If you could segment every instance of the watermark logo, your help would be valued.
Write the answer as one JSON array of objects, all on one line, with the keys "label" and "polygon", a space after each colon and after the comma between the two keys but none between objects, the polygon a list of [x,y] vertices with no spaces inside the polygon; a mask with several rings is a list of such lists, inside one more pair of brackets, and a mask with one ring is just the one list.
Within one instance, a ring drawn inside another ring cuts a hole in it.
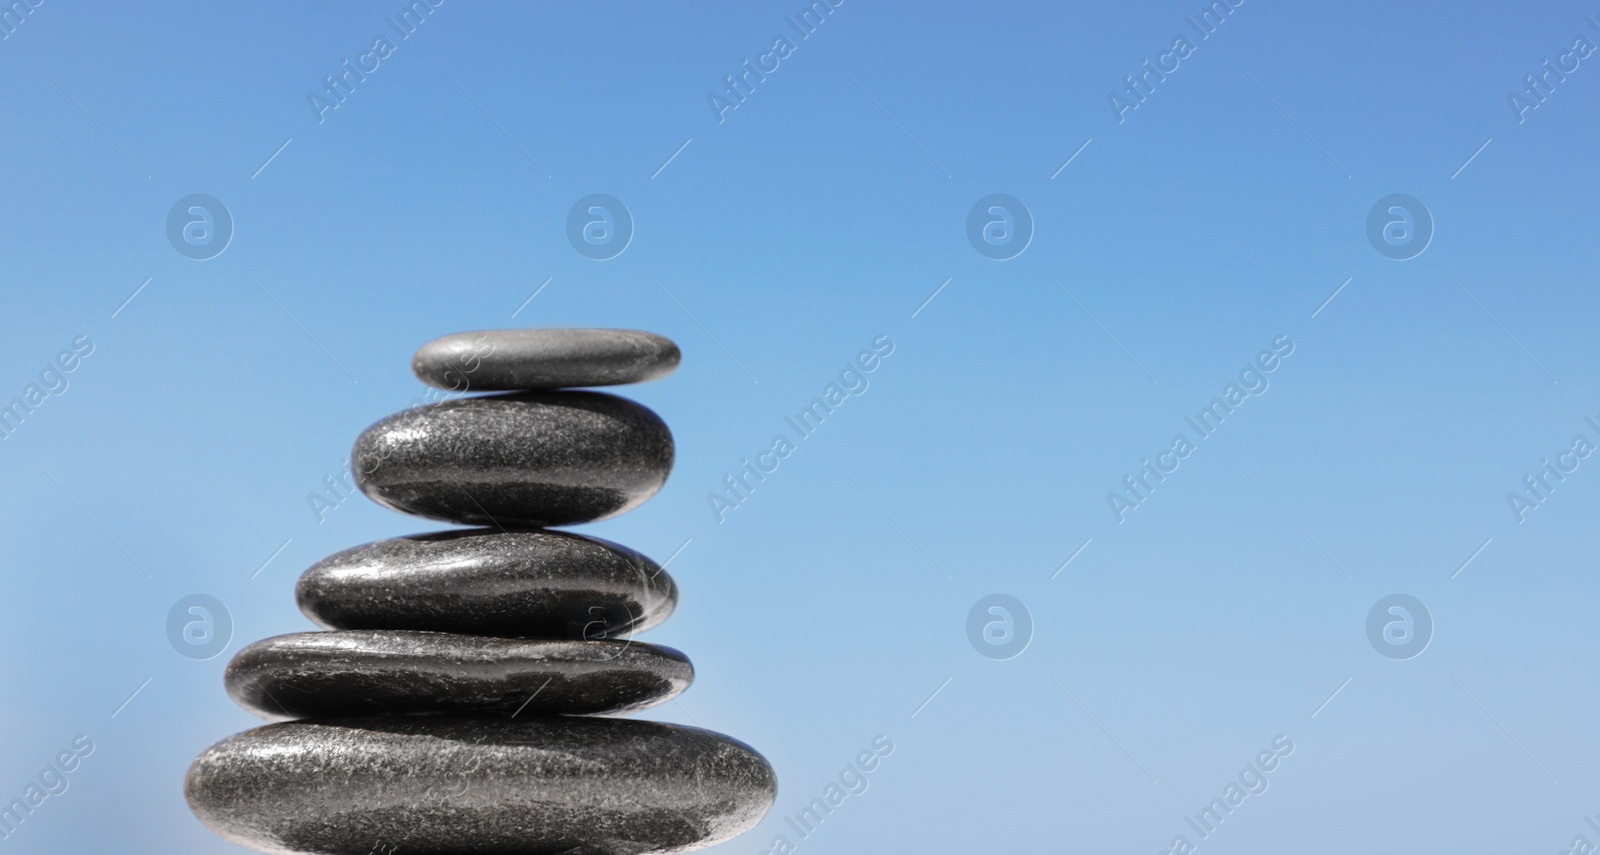
[{"label": "watermark logo", "polygon": [[1163,855],[1191,855],[1202,843],[1221,830],[1221,826],[1232,817],[1249,798],[1262,796],[1272,784],[1269,774],[1279,771],[1283,759],[1291,755],[1296,746],[1285,734],[1277,734],[1267,747],[1256,754],[1254,760],[1241,769],[1236,779],[1225,784],[1220,794],[1193,815],[1184,816],[1183,821],[1197,838],[1193,841],[1185,834],[1175,835],[1168,849],[1160,850]]},{"label": "watermark logo", "polygon": [[232,638],[233,624],[231,614],[224,604],[216,598],[205,594],[192,594],[178,600],[169,611],[166,622],[167,635],[172,648],[185,657],[196,660],[207,660],[215,657],[227,647]]},{"label": "watermark logo", "polygon": [[47,363],[39,373],[37,381],[26,384],[19,396],[0,404],[0,439],[7,439],[49,398],[63,396],[70,386],[69,374],[78,369],[84,360],[95,351],[96,345],[86,334],[79,334],[70,343],[70,348],[60,351],[54,360]]},{"label": "watermark logo", "polygon": [[82,760],[94,752],[96,745],[88,736],[80,734],[69,745],[58,751],[37,776],[26,785],[19,795],[8,802],[0,802],[0,839],[9,839],[29,817],[50,798],[65,795],[71,783],[70,775],[80,768]]},{"label": "watermark logo", "polygon": [[[338,111],[355,93],[358,85],[364,84],[397,49],[397,44],[385,35],[380,34],[373,37],[371,49],[357,55],[355,61],[345,58],[334,74],[325,75],[322,81],[322,92],[308,91],[307,100],[317,119],[319,125],[325,123],[328,111]],[[415,0],[396,14],[386,16],[385,21],[401,41],[409,39],[437,8],[443,4],[444,0]]]},{"label": "watermark logo", "polygon": [[1377,601],[1368,614],[1366,625],[1368,639],[1375,650],[1383,656],[1396,660],[1409,660],[1421,654],[1430,643],[1433,632],[1433,623],[1429,611],[1417,598],[1404,594],[1391,594]]},{"label": "watermark logo", "polygon": [[1123,478],[1124,493],[1114,490],[1107,493],[1108,506],[1121,525],[1131,512],[1149,500],[1158,486],[1164,483],[1203,442],[1213,436],[1226,420],[1234,415],[1247,399],[1265,394],[1271,384],[1268,375],[1274,372],[1295,352],[1296,344],[1288,335],[1279,335],[1237,374],[1237,380],[1227,383],[1219,397],[1215,397],[1194,415],[1185,417],[1185,422],[1195,435],[1193,440],[1183,433],[1175,435],[1168,448],[1141,460],[1141,467]]},{"label": "watermark logo", "polygon": [[828,418],[833,417],[848,398],[863,396],[870,386],[868,375],[877,370],[896,349],[896,343],[886,335],[880,334],[873,339],[870,348],[860,351],[824,389],[821,396],[814,398],[794,415],[785,417],[786,431],[776,435],[768,447],[742,460],[742,467],[723,479],[723,486],[707,492],[708,507],[720,523],[725,521],[729,513],[751,499],[756,488],[777,472],[782,462],[797,450],[802,442],[814,435]]},{"label": "watermark logo", "polygon": [[[1571,48],[1557,55],[1555,60],[1546,58],[1535,73],[1526,75],[1522,78],[1523,92],[1508,92],[1507,100],[1519,124],[1525,123],[1529,110],[1535,110],[1544,105],[1548,98],[1554,95],[1558,85],[1566,83],[1568,77],[1578,70],[1582,60],[1590,57],[1596,50],[1595,45],[1581,32],[1572,39]],[[1585,17],[1585,22],[1600,34],[1600,20],[1591,15]]]},{"label": "watermark logo", "polygon": [[[720,125],[726,121],[728,113],[744,105],[755,93],[758,86],[779,69],[782,61],[789,58],[797,49],[797,44],[785,35],[775,35],[769,50],[759,53],[755,60],[745,59],[735,73],[723,76],[723,92],[709,91],[707,100]],[[844,0],[816,0],[794,15],[785,16],[784,21],[802,42],[810,38],[829,18],[833,11],[843,4]]]},{"label": "watermark logo", "polygon": [[19,27],[28,20],[30,15],[39,7],[43,5],[44,0],[24,0],[24,2],[14,2],[0,13],[0,41],[7,40],[16,33]]},{"label": "watermark logo", "polygon": [[220,200],[207,194],[191,194],[178,200],[169,211],[166,221],[166,229],[169,242],[177,252],[193,260],[208,260],[221,254],[230,245],[233,234],[233,219],[229,210]]},{"label": "watermark logo", "polygon": [[802,843],[819,831],[823,823],[848,800],[862,796],[871,787],[869,775],[880,768],[883,760],[893,753],[896,746],[886,735],[878,734],[871,742],[868,748],[859,751],[854,761],[842,768],[835,780],[828,782],[821,792],[796,813],[782,817],[787,830],[775,836],[770,845],[760,851],[762,855],[788,855],[798,849]]},{"label": "watermark logo", "polygon": [[1030,643],[1033,630],[1031,614],[1021,601],[1007,594],[990,594],[974,604],[967,616],[966,627],[969,643],[978,654],[994,660],[1009,660],[1021,654]]},{"label": "watermark logo", "polygon": [[1366,222],[1366,230],[1369,241],[1376,251],[1387,258],[1400,261],[1412,259],[1423,253],[1431,242],[1433,234],[1433,221],[1429,209],[1418,198],[1405,194],[1391,194],[1378,200],[1370,210]]},{"label": "watermark logo", "polygon": [[607,260],[619,255],[631,244],[634,228],[631,213],[621,201],[610,195],[599,193],[586,196],[576,202],[569,211],[566,228],[569,242],[580,254],[595,260]]},{"label": "watermark logo", "polygon": [[[1171,48],[1159,54],[1153,62],[1148,56],[1134,74],[1125,75],[1123,79],[1124,92],[1108,91],[1107,101],[1119,124],[1123,124],[1129,111],[1138,109],[1154,94],[1158,86],[1179,69],[1182,62],[1194,54],[1198,45],[1186,35],[1180,34],[1173,37]],[[1200,10],[1197,14],[1185,16],[1184,20],[1202,41],[1209,40],[1245,0],[1213,0],[1210,5]]]},{"label": "watermark logo", "polygon": [[981,254],[993,260],[1008,260],[1021,254],[1031,242],[1033,234],[1033,219],[1027,206],[1013,196],[997,193],[980,198],[970,210],[966,222],[966,231],[969,242]]},{"label": "watermark logo", "polygon": [[[1508,503],[1519,524],[1525,522],[1529,512],[1542,506],[1567,476],[1577,471],[1582,461],[1592,455],[1598,446],[1584,434],[1577,434],[1573,440],[1570,447],[1555,454],[1554,461],[1548,456],[1543,459],[1541,467],[1534,473],[1523,478],[1523,492],[1511,491],[1507,493]],[[1585,416],[1586,422],[1600,433],[1600,422],[1593,416]]]}]

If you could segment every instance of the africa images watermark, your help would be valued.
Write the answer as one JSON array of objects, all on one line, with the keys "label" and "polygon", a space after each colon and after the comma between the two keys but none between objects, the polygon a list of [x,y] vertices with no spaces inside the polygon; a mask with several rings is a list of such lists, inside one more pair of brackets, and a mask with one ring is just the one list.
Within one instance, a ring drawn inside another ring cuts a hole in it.
[{"label": "africa images watermark", "polygon": [[1267,774],[1278,770],[1282,760],[1292,754],[1295,744],[1283,734],[1277,734],[1268,748],[1258,752],[1257,756],[1240,771],[1236,782],[1228,782],[1221,794],[1192,816],[1184,816],[1183,821],[1197,835],[1198,841],[1193,843],[1185,834],[1176,835],[1162,855],[1186,855],[1195,851],[1199,844],[1217,832],[1222,824],[1251,796],[1259,796],[1265,793],[1271,784]]},{"label": "africa images watermark", "polygon": [[[745,59],[737,74],[724,75],[722,92],[708,92],[707,100],[717,119],[718,124],[723,124],[729,112],[743,105],[755,93],[757,85],[779,69],[782,60],[789,58],[798,46],[785,35],[776,35],[770,49],[757,55],[756,60]],[[801,41],[808,39],[845,0],[816,0],[797,14],[784,17],[784,21],[797,35]]]},{"label": "africa images watermark", "polygon": [[27,383],[19,396],[0,407],[0,439],[7,439],[51,397],[58,397],[66,392],[71,384],[68,375],[77,370],[85,359],[95,351],[95,343],[86,335],[77,335],[70,343],[70,347],[59,352],[55,359],[47,363],[39,373],[37,381]]},{"label": "africa images watermark", "polygon": [[[1600,845],[1598,845],[1585,835],[1581,834],[1574,836],[1567,847],[1559,851],[1556,855],[1595,855],[1600,852]],[[1582,820],[1598,834],[1596,839],[1600,839],[1600,815],[1585,815]]]},{"label": "africa images watermark", "polygon": [[27,21],[34,10],[43,5],[46,0],[21,0],[17,2],[11,2],[9,6],[0,7],[0,41],[5,41],[15,35],[19,27]]},{"label": "africa images watermark", "polygon": [[78,735],[70,745],[57,753],[38,775],[37,780],[28,784],[19,796],[0,806],[0,839],[9,839],[27,819],[51,797],[63,795],[71,785],[69,775],[80,768],[82,759],[91,755],[96,747],[93,741],[85,735]]},{"label": "africa images watermark", "polygon": [[[1127,112],[1139,109],[1155,92],[1156,87],[1179,69],[1182,61],[1193,55],[1198,46],[1186,35],[1181,34],[1174,37],[1170,49],[1157,55],[1155,61],[1146,58],[1137,73],[1126,75],[1123,80],[1125,87],[1123,93],[1108,92],[1107,101],[1119,124],[1125,123]],[[1229,18],[1237,8],[1243,5],[1244,0],[1217,0],[1194,15],[1186,16],[1185,20],[1202,41],[1209,39]]]},{"label": "africa images watermark", "polygon": [[864,395],[871,383],[866,376],[881,367],[883,361],[895,351],[896,345],[886,334],[880,334],[873,339],[871,348],[863,350],[839,373],[837,382],[831,382],[825,387],[821,396],[814,398],[795,415],[785,417],[786,426],[793,431],[795,439],[791,440],[787,433],[779,433],[771,442],[770,447],[742,461],[742,467],[722,480],[727,492],[716,489],[708,491],[707,498],[710,509],[720,523],[725,521],[729,512],[748,501],[759,484],[765,482],[798,447],[799,443],[810,437],[850,398]]},{"label": "africa images watermark", "polygon": [[[1506,496],[1511,511],[1519,524],[1525,522],[1529,513],[1543,505],[1567,476],[1575,472],[1583,460],[1588,458],[1597,448],[1596,442],[1581,433],[1574,437],[1569,447],[1555,454],[1553,460],[1548,456],[1544,458],[1535,473],[1524,477],[1522,491],[1509,491]],[[1584,417],[1587,424],[1600,435],[1600,422],[1593,415]]]},{"label": "africa images watermark", "polygon": [[[1558,84],[1565,83],[1568,76],[1579,70],[1581,60],[1589,58],[1595,51],[1595,45],[1581,33],[1573,38],[1571,48],[1557,55],[1555,60],[1546,58],[1535,74],[1525,75],[1523,79],[1524,91],[1520,93],[1514,91],[1507,94],[1507,100],[1520,125],[1525,122],[1529,111],[1539,109],[1555,92]],[[1584,18],[1590,28],[1600,34],[1600,20],[1591,15]]]},{"label": "africa images watermark", "polygon": [[1211,437],[1227,418],[1235,413],[1248,398],[1264,394],[1269,387],[1268,375],[1276,371],[1295,350],[1296,345],[1288,335],[1280,335],[1271,342],[1271,347],[1262,351],[1238,373],[1237,382],[1227,383],[1220,397],[1215,397],[1195,415],[1184,418],[1197,437],[1193,441],[1184,432],[1174,436],[1170,448],[1155,455],[1154,462],[1148,457],[1142,459],[1140,468],[1123,479],[1125,494],[1114,490],[1107,493],[1108,505],[1120,524],[1125,521],[1129,512],[1143,505],[1159,484],[1163,483],[1198,447],[1197,443]]},{"label": "africa images watermark", "polygon": [[[475,347],[470,351],[458,353],[455,358],[455,364],[445,370],[442,375],[449,388],[430,387],[419,397],[413,398],[409,405],[414,409],[435,406],[458,397],[472,389],[470,375],[480,367],[483,359],[495,353],[495,346],[487,335],[480,335],[475,341]],[[319,524],[325,520],[329,512],[341,506],[358,491],[356,482],[355,461],[347,457],[337,471],[325,475],[321,483],[323,489],[307,492],[306,499],[309,507]],[[362,474],[369,474],[380,461],[364,460]]]},{"label": "africa images watermark", "polygon": [[[327,112],[341,107],[354,93],[358,84],[364,83],[369,75],[374,74],[380,67],[381,61],[390,57],[398,46],[385,35],[380,34],[374,37],[371,49],[357,55],[354,63],[348,58],[344,59],[337,74],[324,75],[322,92],[313,91],[307,94],[307,99],[319,125],[325,122]],[[385,21],[402,42],[415,33],[419,27],[445,0],[416,0],[395,15],[385,16]]]},{"label": "africa images watermark", "polygon": [[785,825],[795,833],[795,839],[791,840],[787,834],[779,834],[758,855],[783,855],[796,851],[798,844],[813,835],[824,821],[850,797],[863,795],[870,785],[868,775],[879,768],[883,759],[891,755],[895,749],[894,743],[884,734],[873,737],[870,748],[861,750],[852,762],[839,772],[836,782],[829,782],[820,795],[812,799],[797,814],[784,816]]},{"label": "africa images watermark", "polygon": [[[460,770],[452,769],[430,783],[424,791],[417,807],[419,811],[448,811],[455,804],[460,802],[471,790],[474,779],[482,764],[482,758],[474,755]],[[404,855],[411,841],[409,835],[404,835],[393,841],[381,836],[369,850],[368,855]]]}]

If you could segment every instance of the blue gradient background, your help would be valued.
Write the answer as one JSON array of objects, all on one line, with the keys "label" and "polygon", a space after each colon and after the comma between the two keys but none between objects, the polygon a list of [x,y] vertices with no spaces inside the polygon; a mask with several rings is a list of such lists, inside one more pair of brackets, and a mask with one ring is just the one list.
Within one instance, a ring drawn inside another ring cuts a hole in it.
[{"label": "blue gradient background", "polygon": [[[1594,643],[1600,459],[1590,459],[1520,524],[1505,497],[1600,414],[1594,310],[1600,57],[1588,58],[1520,125],[1506,95],[1581,35],[1600,45],[1595,2],[1307,8],[1247,0],[1205,41],[1183,21],[1203,4],[1164,1],[1126,8],[845,3],[720,125],[706,96],[787,28],[800,3],[645,6],[444,2],[408,40],[384,23],[401,3],[79,4],[48,0],[0,43],[5,191],[0,197],[0,401],[11,399],[77,334],[97,345],[70,382],[1,443],[0,802],[21,795],[58,750],[85,733],[97,749],[0,847],[12,852],[237,852],[190,817],[180,791],[186,764],[209,743],[258,723],[225,696],[220,673],[242,643],[311,626],[293,606],[293,579],[321,556],[374,539],[435,528],[355,497],[318,521],[307,504],[365,426],[424,393],[407,366],[416,346],[446,332],[517,325],[643,327],[678,340],[685,362],[670,379],[621,391],[657,410],[676,432],[679,462],[665,490],[634,514],[581,529],[672,560],[683,606],[648,638],[688,652],[699,680],[653,716],[732,733],[766,753],[782,779],[773,815],[719,852],[764,853],[778,834],[815,853],[1015,850],[1165,852],[1178,833],[1211,852],[1558,853],[1600,812],[1600,652]],[[1280,334],[1297,343],[1292,358],[1120,525],[1105,498]],[[880,334],[897,345],[880,370],[721,524],[706,498]],[[623,199],[637,226],[628,250],[604,263],[577,254],[564,233],[568,207],[596,191]],[[1391,192],[1423,199],[1437,227],[1426,253],[1402,263],[1378,255],[1364,233],[1368,208]],[[163,230],[172,203],[197,191],[221,198],[236,222],[228,250],[202,263],[175,253]],[[1027,251],[1002,263],[976,253],[963,232],[968,208],[991,192],[1017,196],[1036,221]],[[1364,630],[1371,605],[1396,591],[1419,597],[1436,623],[1431,646],[1407,662],[1378,655]],[[197,591],[223,600],[235,624],[229,648],[206,662],[179,656],[165,636],[168,608]],[[980,657],[965,632],[968,608],[995,591],[1019,597],[1035,624],[1030,647],[1008,662]],[[881,733],[896,750],[807,840],[784,824]],[[1296,749],[1207,841],[1184,825],[1281,733]],[[1183,32],[1198,49],[1119,125],[1106,94]],[[306,95],[383,32],[398,49],[320,125]]]}]

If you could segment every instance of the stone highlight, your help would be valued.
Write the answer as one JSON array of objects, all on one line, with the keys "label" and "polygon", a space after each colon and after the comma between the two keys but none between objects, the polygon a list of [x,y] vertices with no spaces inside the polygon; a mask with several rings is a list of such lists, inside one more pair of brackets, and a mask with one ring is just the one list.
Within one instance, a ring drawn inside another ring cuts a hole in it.
[{"label": "stone highlight", "polygon": [[608,855],[687,851],[725,841],[755,825],[774,803],[777,782],[770,766],[756,751],[731,738],[695,728],[630,720],[437,716],[352,719],[271,724],[230,737],[207,749],[189,770],[186,793],[191,809],[211,828],[234,843],[267,851],[368,855],[374,851],[406,853],[598,853]]},{"label": "stone highlight", "polygon": [[[543,528],[608,518],[636,507],[660,490],[675,460],[672,434],[650,409],[620,397],[585,391],[518,391],[449,399],[388,416],[361,433],[351,460],[361,492],[392,510],[481,527],[390,538],[344,550],[312,565],[297,582],[296,597],[303,613],[329,630],[282,635],[247,645],[229,663],[223,680],[234,701],[263,718],[288,720],[224,738],[190,766],[184,789],[192,812],[216,833],[243,846],[280,853],[461,855],[634,855],[681,852],[723,843],[758,823],[774,804],[776,773],[762,756],[736,739],[696,728],[612,718],[667,702],[691,686],[695,669],[681,651],[631,640],[675,611],[679,589],[661,565],[618,543]],[[634,382],[664,375],[679,361],[676,345],[653,334],[597,329],[462,334],[425,345],[414,362],[418,375],[433,383],[469,367],[478,389]]]},{"label": "stone highlight", "polygon": [[675,458],[671,434],[655,413],[640,404],[599,392],[528,392],[457,399],[407,410],[381,420],[360,434],[353,451],[358,487],[370,498],[393,510],[462,524],[511,528],[576,524],[610,518],[639,506],[662,488]]},{"label": "stone highlight", "polygon": [[413,357],[412,368],[417,377],[432,387],[461,392],[535,390],[629,384],[655,380],[674,371],[682,357],[675,342],[654,333],[614,329],[512,329],[451,334],[425,344]]},{"label": "stone highlight", "polygon": [[651,559],[620,544],[564,532],[470,529],[386,539],[342,551],[320,561],[300,576],[295,595],[302,611],[321,626],[336,629],[403,629],[522,638],[614,639],[650,629],[668,618],[677,604],[678,590],[672,577]]},{"label": "stone highlight", "polygon": [[499,712],[511,716],[546,714],[616,714],[651,708],[677,696],[693,682],[693,668],[686,656],[672,648],[630,641],[519,640],[400,630],[346,630],[283,635],[255,642],[237,653],[225,672],[225,685],[237,704],[267,719],[439,712]]}]

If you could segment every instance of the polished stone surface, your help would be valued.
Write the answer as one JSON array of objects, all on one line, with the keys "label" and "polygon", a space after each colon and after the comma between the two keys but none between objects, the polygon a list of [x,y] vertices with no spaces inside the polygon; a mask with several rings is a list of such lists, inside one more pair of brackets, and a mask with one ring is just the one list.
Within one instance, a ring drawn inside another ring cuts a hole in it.
[{"label": "polished stone surface", "polygon": [[519,527],[574,524],[612,517],[638,506],[662,488],[675,457],[671,433],[654,412],[637,403],[602,393],[567,391],[519,393],[455,399],[394,414],[370,426],[357,440],[352,456],[357,484],[370,498],[397,511],[472,525]]},{"label": "polished stone surface", "polygon": [[185,789],[191,809],[214,831],[238,844],[273,851],[366,855],[391,852],[413,854],[623,855],[686,851],[722,842],[754,826],[773,804],[777,782],[771,767],[754,749],[728,737],[695,728],[631,720],[436,716],[401,716],[273,724],[230,737],[206,750],[190,767]]},{"label": "polished stone surface", "polygon": [[615,639],[656,626],[667,618],[676,606],[679,591],[670,575],[647,556],[609,541],[557,531],[500,531],[496,529],[471,529],[387,539],[345,550],[316,563],[301,576],[295,591],[301,610],[321,626],[339,629],[407,629],[506,637]]},{"label": "polished stone surface", "polygon": [[519,640],[400,630],[341,630],[288,634],[256,642],[243,648],[226,667],[225,685],[236,702],[257,715],[271,719],[429,712],[499,712],[509,715],[626,713],[661,704],[683,692],[694,680],[690,661],[674,648],[629,641]]},{"label": "polished stone surface", "polygon": [[436,387],[458,391],[534,390],[626,384],[657,379],[673,371],[680,362],[680,351],[674,342],[657,334],[632,330],[563,328],[494,330],[448,335],[425,344],[413,357],[413,370],[422,381]]}]

